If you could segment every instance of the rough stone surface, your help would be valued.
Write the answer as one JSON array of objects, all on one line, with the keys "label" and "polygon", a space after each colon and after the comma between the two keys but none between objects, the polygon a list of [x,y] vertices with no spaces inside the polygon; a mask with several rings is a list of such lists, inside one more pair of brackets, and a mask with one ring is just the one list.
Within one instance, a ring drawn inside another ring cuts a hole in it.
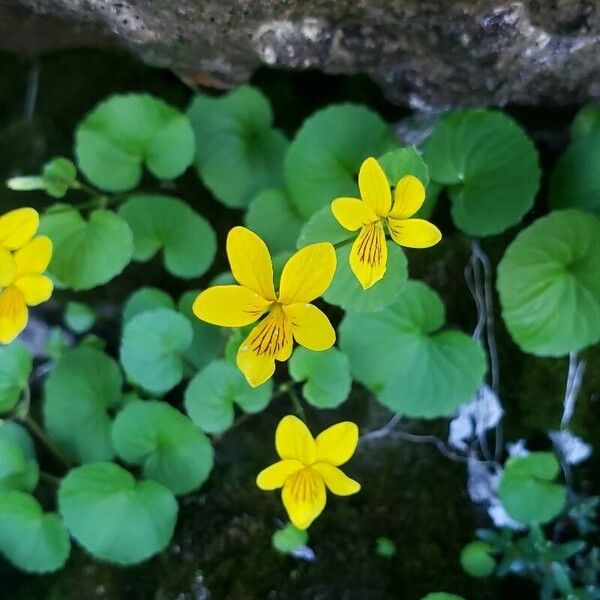
[{"label": "rough stone surface", "polygon": [[[600,11],[595,0],[180,0],[19,0],[33,15],[67,23],[72,37],[79,26],[81,44],[92,43],[108,34],[127,45],[147,63],[174,69],[187,81],[227,88],[247,80],[261,64],[290,69],[316,68],[329,73],[366,72],[380,84],[391,101],[424,109],[455,105],[553,105],[576,104],[600,99]],[[27,27],[27,18],[13,22],[11,30]]]}]

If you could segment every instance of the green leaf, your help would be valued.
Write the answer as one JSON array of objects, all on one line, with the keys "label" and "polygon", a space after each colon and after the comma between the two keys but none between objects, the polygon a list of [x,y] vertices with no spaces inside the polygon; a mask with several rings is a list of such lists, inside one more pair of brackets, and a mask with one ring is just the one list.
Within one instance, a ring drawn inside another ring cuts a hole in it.
[{"label": "green leaf", "polygon": [[125,324],[121,346],[121,362],[130,380],[151,392],[159,394],[167,392],[182,380],[184,373],[183,354],[191,344],[193,337],[192,327],[186,317],[175,311],[162,308],[139,314]]},{"label": "green leaf", "polygon": [[527,524],[541,524],[551,521],[562,512],[566,504],[567,492],[565,487],[553,482],[561,469],[553,453],[543,452],[533,452],[523,457],[512,457],[508,459],[498,487],[499,497],[505,509],[512,518]]},{"label": "green leaf", "polygon": [[551,176],[549,188],[550,205],[553,209],[576,208],[600,214],[600,128],[594,133],[575,140],[560,157]]},{"label": "green leaf", "polygon": [[80,334],[85,332],[92,328],[96,320],[96,313],[87,305],[80,302],[71,301],[67,303],[64,316],[65,323],[69,329],[75,333]]},{"label": "green leaf", "polygon": [[507,249],[498,267],[497,287],[500,297],[503,318],[512,337],[523,350],[541,356],[560,356],[589,346],[600,340],[600,231],[600,220],[593,215],[574,210],[566,210],[552,213],[539,219],[520,233]]},{"label": "green leaf", "polygon": [[496,562],[491,553],[491,546],[485,542],[479,541],[473,541],[466,545],[461,551],[460,560],[461,565],[467,573],[474,577],[487,577],[493,573],[496,567]]},{"label": "green leaf", "polygon": [[144,476],[160,483],[177,495],[188,493],[198,488],[206,481],[213,465],[213,450],[208,438],[186,417],[177,410],[164,402],[154,401],[135,401],[127,404],[116,417],[112,432],[113,442],[119,457],[130,464],[141,465]]},{"label": "green leaf", "polygon": [[23,343],[18,340],[6,346],[0,346],[0,413],[6,413],[12,411],[15,407],[23,391],[27,388],[29,377],[31,373],[33,365],[31,353]]},{"label": "green leaf", "polygon": [[427,595],[420,600],[466,600],[462,597],[457,595],[444,592],[434,592]]},{"label": "green leaf", "polygon": [[192,326],[193,332],[193,339],[191,345],[185,350],[183,355],[186,361],[190,363],[195,369],[199,370],[203,368],[212,361],[220,357],[224,354],[226,345],[228,340],[228,332],[226,329],[209,324],[198,319],[193,313],[192,306],[200,291],[190,291],[183,294],[179,301],[178,307],[180,312],[186,316]]},{"label": "green leaf", "polygon": [[178,511],[176,499],[167,488],[151,480],[136,481],[132,475],[115,464],[102,462],[83,466],[72,470],[61,483],[58,495],[59,509],[66,525],[75,539],[89,552],[100,559],[124,565],[137,564],[162,551],[172,538]]},{"label": "green leaf", "polygon": [[596,105],[590,105],[582,108],[576,115],[571,128],[571,134],[574,139],[582,138],[591,134],[596,135],[600,134],[600,106]]},{"label": "green leaf", "polygon": [[162,195],[134,195],[119,210],[119,214],[129,225],[133,233],[134,247],[133,258],[138,261],[145,262],[152,258],[159,250],[163,249],[165,267],[173,275],[187,279],[201,276],[207,271],[214,259],[216,251],[216,236],[210,224],[202,217],[191,209],[187,204],[175,197]]},{"label": "green leaf", "polygon": [[129,296],[125,304],[123,311],[123,322],[126,323],[130,321],[136,316],[140,314],[161,308],[171,309],[175,309],[175,305],[173,300],[167,293],[160,289],[151,287],[141,287]]},{"label": "green leaf", "polygon": [[269,101],[258,89],[248,86],[240,86],[236,90],[217,98],[199,95],[194,98],[188,111],[197,140],[195,164],[201,178],[218,200],[229,207],[240,208],[247,206],[255,195],[263,189],[281,186],[283,182],[283,161],[288,143],[283,133],[272,127],[273,116]]},{"label": "green leaf", "polygon": [[375,314],[347,314],[340,325],[340,348],[348,355],[353,376],[378,395],[378,399],[387,407],[408,417],[433,418],[449,415],[470,399],[480,386],[486,370],[486,362],[483,350],[470,336],[458,331],[438,331],[444,322],[444,307],[438,295],[423,283],[411,280],[404,287],[397,301],[387,309]]},{"label": "green leaf", "polygon": [[320,352],[314,352],[302,347],[297,347],[289,361],[289,371],[293,380],[297,382],[306,381],[303,387],[303,394],[308,403],[318,408],[335,408],[342,404],[349,395],[352,381],[350,373],[350,366],[347,356],[335,348]]},{"label": "green leaf", "polygon": [[33,491],[38,484],[39,470],[35,455],[34,444],[26,430],[15,422],[8,421],[0,425],[0,493],[11,490]]},{"label": "green leaf", "polygon": [[147,94],[114,95],[98,105],[82,121],[76,131],[76,154],[80,169],[95,186],[111,192],[120,192],[133,189],[140,183],[144,162],[152,174],[160,179],[173,179],[182,174],[193,161],[194,151],[194,135],[188,118],[178,110]]},{"label": "green leaf", "polygon": [[386,558],[390,558],[396,555],[397,552],[397,548],[394,542],[390,538],[382,536],[376,539],[376,553],[380,556]]},{"label": "green leaf", "polygon": [[337,269],[331,284],[322,297],[329,303],[336,305],[349,312],[377,312],[392,304],[398,297],[407,281],[408,275],[406,258],[400,246],[389,240],[387,241],[388,253],[387,270],[383,278],[367,290],[364,289],[350,268],[349,259],[352,244],[349,243],[337,249]]},{"label": "green leaf", "polygon": [[302,217],[308,218],[324,206],[330,204],[336,197],[347,196],[358,197],[357,175],[361,164],[368,156],[378,156],[396,147],[397,142],[389,126],[375,113],[363,106],[348,104],[330,106],[316,112],[304,122],[290,146],[285,163],[285,176],[293,201]]},{"label": "green leaf", "polygon": [[299,249],[307,245],[322,242],[329,242],[333,244],[337,244],[346,240],[349,240],[358,234],[348,231],[341,226],[335,218],[328,204],[314,213],[301,229],[297,243],[297,248]]},{"label": "green leaf", "polygon": [[68,532],[58,515],[54,513],[44,513],[38,502],[28,494],[18,491],[0,493],[0,552],[16,567],[31,573],[45,573],[58,570],[65,564],[70,552],[70,540]]},{"label": "green leaf", "polygon": [[431,179],[447,186],[452,205],[452,217],[457,227],[469,235],[486,236],[501,233],[511,226],[516,225],[533,205],[540,178],[537,151],[525,132],[509,117],[500,112],[475,109],[452,112],[441,118],[425,145],[425,158]]},{"label": "green leaf", "polygon": [[289,522],[285,527],[274,532],[272,536],[272,547],[279,552],[283,554],[292,554],[307,545],[309,536],[307,531],[298,529]]},{"label": "green leaf", "polygon": [[294,249],[295,243],[303,224],[303,220],[292,203],[286,191],[282,189],[268,189],[258,193],[251,202],[245,217],[245,223],[247,227],[259,235],[265,242],[273,254],[282,251]]},{"label": "green leaf", "polygon": [[122,375],[117,363],[111,358],[99,350],[88,346],[82,346],[66,353],[58,360],[45,382],[45,399],[43,409],[46,428],[51,438],[57,442],[71,456],[79,462],[90,462],[112,459],[115,454],[111,439],[111,419],[108,412],[120,403],[122,388]]},{"label": "green leaf", "polygon": [[255,388],[251,388],[237,367],[225,360],[219,360],[211,363],[191,380],[185,393],[185,409],[195,424],[208,433],[221,433],[232,425],[234,418],[234,405],[237,404],[245,413],[254,413],[259,412],[267,406],[272,396],[272,385],[271,380]]},{"label": "green leaf", "polygon": [[61,198],[67,193],[68,189],[72,187],[76,180],[77,172],[76,168],[72,161],[63,157],[56,157],[44,165],[42,173],[46,193],[55,198]]},{"label": "green leaf", "polygon": [[39,232],[52,238],[54,248],[49,270],[62,284],[78,291],[87,290],[106,283],[122,272],[131,260],[133,253],[133,235],[127,223],[112,211],[99,209],[92,212],[86,221],[78,211],[68,205],[56,205],[43,215]]}]

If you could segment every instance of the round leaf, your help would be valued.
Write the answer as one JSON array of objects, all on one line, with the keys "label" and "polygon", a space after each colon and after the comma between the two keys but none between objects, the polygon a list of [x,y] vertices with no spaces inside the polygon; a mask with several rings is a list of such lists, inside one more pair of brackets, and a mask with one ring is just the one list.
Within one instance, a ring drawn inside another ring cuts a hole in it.
[{"label": "round leaf", "polygon": [[123,310],[123,322],[127,323],[139,314],[161,308],[174,309],[175,305],[172,298],[165,292],[161,289],[149,287],[142,287],[129,296]]},{"label": "round leaf", "polygon": [[211,433],[221,433],[232,425],[234,418],[234,403],[247,413],[255,413],[261,411],[267,406],[272,395],[272,385],[271,380],[255,388],[250,387],[237,367],[226,360],[219,360],[211,363],[191,380],[185,393],[185,409],[195,423],[205,431]]},{"label": "round leaf", "polygon": [[322,297],[329,303],[336,305],[349,312],[378,312],[393,303],[401,292],[408,278],[407,261],[403,251],[396,243],[387,240],[388,253],[387,270],[383,278],[365,291],[350,268],[349,259],[352,243],[340,247],[336,250],[337,258],[337,269],[331,284]]},{"label": "round leaf", "polygon": [[503,506],[511,517],[523,523],[530,524],[541,524],[550,521],[559,515],[565,507],[567,495],[566,488],[553,482],[560,470],[558,462],[553,454],[545,452],[535,452],[523,457],[512,457],[507,462],[499,484],[498,493]]},{"label": "round leaf", "polygon": [[175,311],[161,308],[139,314],[125,324],[121,346],[121,362],[129,378],[135,383],[156,394],[167,392],[181,381],[184,373],[183,354],[193,340],[193,329],[186,317]]},{"label": "round leaf", "polygon": [[591,105],[582,108],[577,114],[572,124],[571,133],[574,139],[582,138],[590,134],[600,134],[600,106],[595,105]]},{"label": "round leaf", "polygon": [[306,545],[308,541],[308,531],[298,529],[289,522],[285,527],[274,532],[272,536],[272,545],[274,549],[283,554],[292,554]]},{"label": "round leaf", "polygon": [[272,127],[273,115],[268,101],[260,91],[250,86],[242,86],[218,99],[198,94],[192,102],[188,111],[196,135],[197,145],[195,162],[199,175],[218,200],[227,206],[239,208],[247,206],[257,193],[266,188],[278,187],[283,184],[283,161],[288,143],[284,135]]},{"label": "round leaf", "polygon": [[475,541],[466,545],[461,551],[460,560],[461,565],[467,573],[474,577],[486,577],[492,574],[496,567],[496,562],[491,553],[491,549],[490,545],[482,541]]},{"label": "round leaf", "polygon": [[44,165],[42,174],[45,190],[48,195],[57,198],[63,197],[71,186],[75,183],[77,172],[74,164],[69,160],[63,157],[56,157]]},{"label": "round leaf", "polygon": [[45,573],[58,570],[64,565],[70,553],[70,540],[68,532],[58,515],[54,513],[44,513],[38,502],[28,494],[17,491],[11,491],[0,494],[0,552],[15,566],[27,572],[36,573]]},{"label": "round leaf", "polygon": [[142,465],[144,476],[152,479],[167,487],[175,494],[186,494],[200,487],[208,477],[213,465],[213,449],[208,439],[190,420],[168,404],[156,401],[135,401],[130,403],[117,415],[113,427],[112,434],[115,447],[119,457],[131,464]]},{"label": "round leaf", "polygon": [[83,346],[66,353],[59,359],[50,373],[45,383],[44,419],[49,435],[74,458],[79,462],[90,462],[110,459],[115,455],[110,433],[111,425],[110,410],[121,402],[122,380],[121,372],[116,362],[101,351],[91,347]]},{"label": "round leaf", "polygon": [[61,483],[58,496],[60,514],[73,537],[89,552],[97,558],[124,565],[136,564],[145,560],[163,550],[172,538],[178,511],[176,499],[167,488],[151,480],[136,481],[131,474],[115,464],[101,462],[80,467],[71,471]]},{"label": "round leaf", "polygon": [[28,380],[32,370],[32,359],[31,354],[27,347],[18,340],[6,346],[0,346],[0,413],[4,413],[9,412],[14,409],[23,391],[28,385]]},{"label": "round leaf", "polygon": [[277,189],[269,189],[261,192],[253,199],[245,216],[245,224],[262,238],[273,253],[294,249],[303,221],[297,212],[285,190]]},{"label": "round leaf", "polygon": [[64,316],[65,324],[74,332],[80,334],[85,332],[92,328],[96,320],[96,316],[93,310],[86,304],[79,302],[68,302],[66,307]]},{"label": "round leaf", "polygon": [[329,242],[333,244],[337,244],[347,240],[351,240],[356,234],[345,229],[339,224],[332,212],[329,204],[314,213],[302,228],[298,237],[297,248],[299,249],[307,245],[322,242]]},{"label": "round leaf", "polygon": [[302,347],[297,347],[294,352],[289,362],[289,369],[292,379],[297,382],[306,381],[303,387],[303,395],[310,404],[318,408],[335,408],[344,402],[349,395],[352,381],[350,373],[350,366],[347,356],[335,348],[320,352],[314,352]]},{"label": "round leaf", "polygon": [[44,214],[39,232],[50,237],[54,246],[52,260],[48,269],[61,283],[75,290],[87,290],[106,283],[122,272],[131,260],[133,253],[133,235],[127,223],[112,211],[104,210],[94,210],[86,221],[75,208],[64,205],[58,205]]},{"label": "round leaf", "polygon": [[26,430],[15,422],[8,421],[0,425],[0,493],[9,490],[33,491],[38,484],[39,470],[35,455],[34,444]]},{"label": "round leaf", "polygon": [[164,249],[164,262],[168,271],[177,277],[188,278],[199,277],[207,271],[215,257],[216,249],[216,236],[209,223],[186,204],[177,198],[163,195],[134,195],[119,210],[119,214],[129,225],[133,233],[134,245],[133,259],[144,262],[153,257],[160,249]]},{"label": "round leaf", "polygon": [[577,208],[600,214],[600,129],[596,133],[577,139],[567,149],[558,161],[550,179],[549,196],[552,209]]},{"label": "round leaf", "polygon": [[449,187],[449,194],[452,201],[452,217],[457,227],[469,235],[484,236],[497,234],[518,223],[532,206],[538,188],[540,176],[537,151],[531,141],[524,132],[512,119],[497,111],[476,110],[464,110],[449,113],[440,120],[425,146],[425,158],[431,179]]},{"label": "round leaf", "polygon": [[499,265],[497,286],[500,297],[503,318],[512,337],[524,351],[543,356],[558,356],[582,349],[600,340],[600,224],[600,220],[593,215],[573,210],[554,212],[538,220],[519,234],[506,251]]},{"label": "round leaf", "polygon": [[140,183],[144,162],[152,174],[161,179],[172,179],[182,174],[193,161],[194,151],[194,135],[188,118],[179,111],[158,99],[146,94],[114,95],[98,105],[80,124],[76,132],[76,154],[80,169],[94,185],[111,192],[120,192],[134,189]]},{"label": "round leaf", "polygon": [[449,415],[471,398],[481,384],[486,368],[485,356],[480,346],[464,333],[456,331],[438,332],[444,320],[444,308],[438,294],[419,281],[409,281],[404,287],[396,303],[387,309],[375,314],[347,314],[340,327],[340,348],[348,355],[353,376],[378,395],[378,399],[392,410],[410,417],[434,418]]},{"label": "round leaf", "polygon": [[466,600],[462,597],[457,595],[444,592],[434,592],[427,595],[420,600]]},{"label": "round leaf", "polygon": [[302,217],[307,218],[337,197],[346,196],[358,197],[357,176],[360,166],[364,159],[370,156],[378,156],[396,147],[397,143],[389,126],[375,113],[363,106],[348,104],[330,106],[315,113],[305,121],[289,148],[285,164],[285,176],[293,201]]}]

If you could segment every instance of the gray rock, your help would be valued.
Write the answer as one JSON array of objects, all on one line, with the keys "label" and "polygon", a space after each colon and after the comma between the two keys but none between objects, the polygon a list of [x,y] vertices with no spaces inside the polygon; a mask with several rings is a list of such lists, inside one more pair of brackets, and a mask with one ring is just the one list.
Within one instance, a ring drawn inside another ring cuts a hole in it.
[{"label": "gray rock", "polygon": [[[391,101],[424,109],[456,105],[541,105],[577,104],[600,99],[600,11],[595,0],[203,0],[17,0],[35,15],[40,23],[65,21],[71,39],[79,27],[81,44],[105,43],[106,34],[124,43],[149,64],[171,68],[189,82],[229,88],[247,80],[261,64],[290,69],[316,68],[330,74],[365,72],[380,84]],[[8,32],[27,28],[27,18],[10,20],[11,3],[15,12],[16,0],[9,0],[8,17],[0,12],[0,20]],[[23,36],[13,35],[23,45]],[[11,45],[0,37],[0,45]]]}]

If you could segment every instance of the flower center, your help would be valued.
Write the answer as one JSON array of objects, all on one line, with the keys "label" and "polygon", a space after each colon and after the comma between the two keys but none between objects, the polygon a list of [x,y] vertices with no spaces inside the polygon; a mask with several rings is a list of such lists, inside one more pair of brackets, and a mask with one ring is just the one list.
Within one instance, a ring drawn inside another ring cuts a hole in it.
[{"label": "flower center", "polygon": [[296,502],[313,502],[316,497],[317,497],[319,489],[319,481],[320,477],[314,470],[309,467],[305,467],[290,476],[289,487],[290,494]]},{"label": "flower center", "polygon": [[283,310],[279,303],[274,303],[273,307],[267,316],[256,328],[252,333],[247,344],[250,350],[259,355],[263,355],[276,356],[281,349],[289,342],[291,334],[289,320]]},{"label": "flower center", "polygon": [[380,220],[365,226],[365,230],[358,245],[357,251],[357,255],[360,261],[370,266],[381,264],[383,250],[382,243],[385,243],[385,235],[383,231],[383,224]]}]

